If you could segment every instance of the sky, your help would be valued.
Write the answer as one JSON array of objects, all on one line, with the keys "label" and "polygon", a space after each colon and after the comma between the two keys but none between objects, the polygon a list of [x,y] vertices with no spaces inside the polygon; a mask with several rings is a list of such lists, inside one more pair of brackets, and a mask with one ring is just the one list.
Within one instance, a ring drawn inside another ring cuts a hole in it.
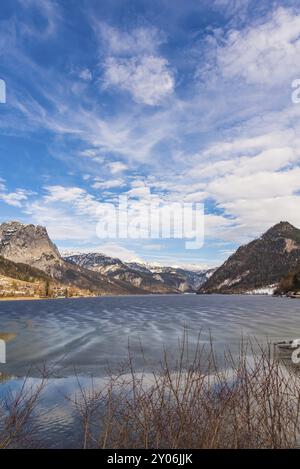
[{"label": "sky", "polygon": [[[61,250],[97,251],[126,260],[136,260],[171,265],[207,267],[219,265],[239,246],[260,235],[277,222],[285,220],[300,228],[300,105],[292,101],[293,81],[300,78],[300,1],[230,0],[74,0],[0,0],[0,78],[6,83],[6,103],[0,103],[0,221],[17,220],[46,226],[50,236]],[[191,203],[204,205],[204,245],[197,249],[187,249],[185,240],[176,238],[106,239],[99,237],[97,227],[106,206],[116,206],[120,195],[129,197],[133,205],[147,203],[151,197],[162,205]]]}]

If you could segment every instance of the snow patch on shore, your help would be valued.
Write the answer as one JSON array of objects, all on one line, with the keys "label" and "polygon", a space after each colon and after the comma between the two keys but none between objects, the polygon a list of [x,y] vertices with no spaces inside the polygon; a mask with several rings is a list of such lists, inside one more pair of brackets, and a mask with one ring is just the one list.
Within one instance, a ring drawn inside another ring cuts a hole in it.
[{"label": "snow patch on shore", "polygon": [[244,293],[246,294],[251,295],[273,295],[275,290],[277,286],[277,284],[273,284],[267,286],[251,290],[250,290]]}]

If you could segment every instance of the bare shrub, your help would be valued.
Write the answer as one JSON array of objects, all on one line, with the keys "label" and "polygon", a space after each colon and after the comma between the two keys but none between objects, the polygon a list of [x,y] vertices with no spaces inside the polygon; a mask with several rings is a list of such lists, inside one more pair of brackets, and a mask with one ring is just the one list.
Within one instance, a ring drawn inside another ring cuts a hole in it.
[{"label": "bare shrub", "polygon": [[83,447],[112,448],[273,448],[289,448],[297,446],[299,434],[300,380],[293,370],[284,368],[278,360],[274,359],[270,345],[264,348],[253,347],[251,343],[242,343],[237,358],[228,351],[223,358],[220,366],[212,345],[207,350],[199,343],[191,358],[187,337],[184,337],[179,350],[179,356],[175,363],[166,352],[160,367],[149,374],[134,371],[130,354],[128,368],[115,374],[101,390],[92,388],[87,391],[81,388],[73,401],[82,421],[84,437]]},{"label": "bare shrub", "polygon": [[41,371],[41,378],[37,384],[29,384],[29,377],[24,378],[21,387],[16,391],[9,390],[9,391],[0,403],[0,449],[14,448],[19,447],[27,447],[32,445],[31,438],[34,431],[34,421],[33,414],[40,400],[42,392],[46,386],[48,378],[48,373],[44,367]]}]

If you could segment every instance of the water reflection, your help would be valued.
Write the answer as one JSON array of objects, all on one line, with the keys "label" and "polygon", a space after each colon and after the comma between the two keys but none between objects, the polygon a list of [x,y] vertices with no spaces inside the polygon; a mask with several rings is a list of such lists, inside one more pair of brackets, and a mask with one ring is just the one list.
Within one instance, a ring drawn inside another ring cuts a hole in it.
[{"label": "water reflection", "polygon": [[[128,342],[136,370],[142,368],[150,371],[161,360],[165,347],[171,360],[178,350],[178,341],[185,329],[188,333],[191,352],[196,345],[201,330],[200,343],[209,345],[212,336],[220,358],[228,346],[235,354],[240,344],[241,334],[263,342],[300,337],[300,301],[268,297],[224,296],[170,295],[166,296],[115,297],[29,302],[0,302],[0,329],[14,335],[14,339],[7,343],[7,364],[1,366],[0,383],[0,398],[4,398],[9,392],[17,392],[24,383],[24,375],[28,376],[26,387],[38,386],[42,369],[45,361],[51,369],[51,376],[35,411],[35,423],[38,440],[32,442],[32,446],[51,447],[80,447],[82,440],[80,423],[68,398],[78,389],[78,380],[87,390],[91,386],[101,387],[107,383],[107,376],[128,359]],[[95,377],[92,385],[91,374]]]}]

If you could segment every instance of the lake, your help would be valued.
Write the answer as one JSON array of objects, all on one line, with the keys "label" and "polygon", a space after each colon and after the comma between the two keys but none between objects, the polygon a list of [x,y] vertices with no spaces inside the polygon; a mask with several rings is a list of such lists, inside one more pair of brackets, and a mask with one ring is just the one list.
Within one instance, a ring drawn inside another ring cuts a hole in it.
[{"label": "lake", "polygon": [[142,296],[109,297],[53,300],[0,302],[0,331],[17,335],[7,345],[7,363],[0,366],[0,371],[7,376],[0,386],[0,396],[4,396],[8,391],[20,388],[23,376],[28,375],[28,385],[39,382],[40,368],[45,363],[52,367],[53,373],[40,405],[39,437],[41,446],[52,447],[71,447],[77,445],[76,424],[71,407],[66,404],[65,395],[71,395],[76,386],[78,377],[84,385],[90,386],[90,376],[94,376],[96,385],[100,386],[110,369],[115,370],[128,356],[128,346],[133,357],[136,370],[143,367],[146,359],[149,370],[160,362],[165,348],[171,357],[178,349],[178,339],[182,338],[183,330],[187,331],[190,347],[195,345],[201,332],[200,341],[205,344],[212,335],[216,348],[221,351],[228,346],[233,350],[237,349],[241,336],[255,338],[262,342],[300,337],[300,302],[296,300],[263,296],[181,295],[148,295]]}]

